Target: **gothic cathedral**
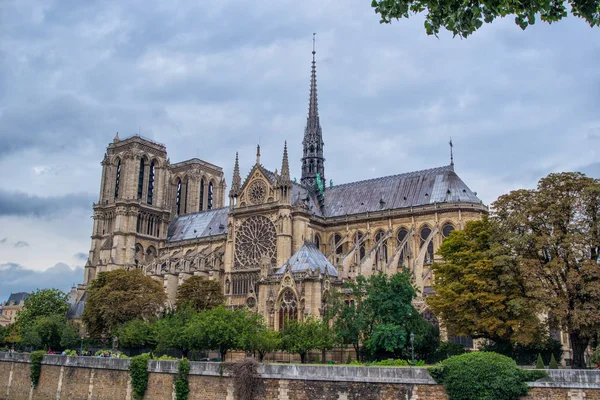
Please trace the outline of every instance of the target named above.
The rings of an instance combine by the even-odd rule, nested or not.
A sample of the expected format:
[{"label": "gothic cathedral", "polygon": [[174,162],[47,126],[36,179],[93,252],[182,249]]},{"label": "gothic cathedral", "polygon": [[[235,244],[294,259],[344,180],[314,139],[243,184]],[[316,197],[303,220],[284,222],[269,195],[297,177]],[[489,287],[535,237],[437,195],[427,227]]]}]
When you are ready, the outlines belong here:
[{"label": "gothic cathedral", "polygon": [[304,133],[300,183],[291,180],[287,149],[284,144],[280,169],[270,170],[261,164],[259,146],[255,164],[246,178],[242,180],[237,154],[229,193],[229,205],[225,205],[226,186],[222,168],[197,158],[171,165],[164,145],[136,136],[121,140],[118,135],[108,147],[103,161],[99,202],[94,205],[94,223],[91,246],[82,289],[100,272],[121,268],[140,268],[149,276],[163,283],[170,303],[174,302],[178,285],[193,274],[221,282],[229,307],[244,307],[262,314],[273,329],[280,329],[286,318],[302,319],[309,315],[321,316],[327,292],[360,274],[367,276],[380,272],[388,274],[409,270],[420,293],[416,306],[424,307],[423,298],[431,292],[432,276],[430,268],[442,241],[453,229],[461,229],[467,221],[479,218],[489,210],[455,173],[453,162],[445,166],[338,185],[327,184],[325,176],[324,140],[318,112],[315,55],[314,50],[311,72],[309,110]]}]

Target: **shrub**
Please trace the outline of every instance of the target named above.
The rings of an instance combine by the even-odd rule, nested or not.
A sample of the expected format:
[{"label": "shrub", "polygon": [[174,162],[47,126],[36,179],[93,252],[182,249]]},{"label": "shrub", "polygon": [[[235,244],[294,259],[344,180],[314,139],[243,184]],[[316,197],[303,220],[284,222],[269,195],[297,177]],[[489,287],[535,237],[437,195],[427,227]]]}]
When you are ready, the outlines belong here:
[{"label": "shrub", "polygon": [[30,377],[33,387],[37,386],[40,378],[41,372],[41,363],[45,352],[44,350],[41,350],[30,353],[30,360],[31,363],[30,368]]},{"label": "shrub", "polygon": [[538,356],[536,364],[536,369],[545,369],[545,365],[542,358],[541,354],[538,354]]},{"label": "shrub", "polygon": [[600,346],[598,346],[592,355],[591,354],[590,360],[592,364],[597,365],[595,364],[600,364]]},{"label": "shrub", "polygon": [[133,396],[134,400],[143,400],[144,394],[147,388],[149,375],[148,370],[148,362],[151,358],[151,356],[148,352],[143,354],[139,355],[132,358],[130,363],[129,370],[131,379],[131,383],[133,390]]},{"label": "shrub", "polygon": [[179,361],[178,372],[176,376],[175,385],[175,390],[176,400],[186,400],[189,392],[188,374],[190,370],[190,365],[187,359],[183,357],[183,359]]},{"label": "shrub", "polygon": [[554,356],[552,353],[551,358],[549,365],[549,369],[558,369],[558,364]]},{"label": "shrub", "polygon": [[351,355],[349,352],[348,355],[347,359],[346,364],[351,364],[352,360]]},{"label": "shrub", "polygon": [[522,396],[527,395],[528,389],[526,382],[544,377],[545,373],[541,371],[525,371],[520,369],[514,360],[496,353],[480,352],[474,352],[448,358],[435,366],[429,368],[429,372],[437,382],[444,385],[450,400],[515,400]]},{"label": "shrub", "polygon": [[174,357],[165,354],[156,359],[159,360],[168,360],[175,361],[179,359],[175,357]]}]

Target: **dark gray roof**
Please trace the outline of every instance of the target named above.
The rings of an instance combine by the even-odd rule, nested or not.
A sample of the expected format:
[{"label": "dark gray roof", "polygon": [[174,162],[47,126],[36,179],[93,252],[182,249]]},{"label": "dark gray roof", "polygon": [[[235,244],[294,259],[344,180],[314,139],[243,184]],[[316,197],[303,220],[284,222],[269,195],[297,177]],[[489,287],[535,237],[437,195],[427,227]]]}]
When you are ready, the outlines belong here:
[{"label": "dark gray roof", "polygon": [[20,292],[16,293],[11,293],[11,294],[8,299],[6,305],[10,305],[14,302],[15,305],[18,305],[21,301],[26,299],[29,295],[29,293],[25,292]]},{"label": "dark gray roof", "polygon": [[87,292],[85,292],[82,297],[78,302],[71,304],[71,308],[67,311],[67,319],[81,319],[85,306],[87,298]]},{"label": "dark gray roof", "polygon": [[386,209],[398,209],[437,203],[454,202],[482,204],[480,199],[465,184],[454,171],[453,165],[442,167],[344,184],[325,188],[324,192],[325,200],[324,217],[333,217],[379,211]]},{"label": "dark gray roof", "polygon": [[172,242],[212,236],[227,233],[227,226],[228,206],[222,208],[209,210],[197,213],[181,216],[172,221],[168,228],[167,241]]},{"label": "dark gray roof", "polygon": [[315,271],[318,267],[323,274],[326,269],[330,276],[337,277],[338,273],[336,269],[327,259],[313,243],[308,243],[306,242],[284,265],[277,270],[276,275],[283,275],[288,267],[292,273],[299,272],[304,272],[308,269]]}]

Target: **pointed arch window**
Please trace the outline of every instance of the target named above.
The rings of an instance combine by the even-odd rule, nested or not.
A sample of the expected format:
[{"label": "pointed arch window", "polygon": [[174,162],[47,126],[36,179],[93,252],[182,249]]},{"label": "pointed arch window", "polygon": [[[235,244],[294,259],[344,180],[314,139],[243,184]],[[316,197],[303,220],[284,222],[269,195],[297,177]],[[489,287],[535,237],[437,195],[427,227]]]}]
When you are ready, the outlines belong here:
[{"label": "pointed arch window", "polygon": [[187,214],[187,204],[189,181],[190,180],[186,179],[185,183],[182,184],[182,194],[183,210],[183,214]]},{"label": "pointed arch window", "polygon": [[442,236],[443,234],[444,238],[448,238],[449,237],[451,232],[455,230],[455,228],[451,223],[447,223],[443,226],[442,231]]},{"label": "pointed arch window", "polygon": [[120,182],[121,166],[121,162],[119,159],[117,166],[116,172],[115,187],[114,198],[117,199],[119,195]]},{"label": "pointed arch window", "polygon": [[[404,267],[406,261],[407,253],[406,248],[407,250],[408,243],[405,243],[403,248],[400,251],[398,262],[398,266],[400,267]],[[402,245],[402,243],[408,235],[408,231],[406,229],[402,228],[398,231],[397,238],[398,242],[398,246]]]},{"label": "pointed arch window", "polygon": [[208,194],[207,209],[210,210],[213,208],[213,182],[210,182],[208,186]]},{"label": "pointed arch window", "polygon": [[376,235],[375,240],[378,245],[382,240],[384,242],[380,244],[380,245],[377,251],[376,256],[376,260],[384,262],[387,262],[388,258],[388,255],[387,240],[384,240],[385,235],[385,231],[379,231]]},{"label": "pointed arch window", "polygon": [[176,214],[179,215],[180,215],[181,207],[181,200],[182,188],[182,184],[180,179],[178,179],[177,183],[176,202]]},{"label": "pointed arch window", "polygon": [[155,161],[151,161],[149,169],[148,186],[147,203],[151,205],[153,204],[153,193],[155,181]]},{"label": "pointed arch window", "polygon": [[139,167],[138,186],[137,196],[138,200],[142,198],[143,193],[144,175],[145,163],[145,159],[141,158]]},{"label": "pointed arch window", "polygon": [[320,236],[317,234],[316,233],[314,240],[315,245],[320,251]]},{"label": "pointed arch window", "polygon": [[358,246],[359,252],[359,261],[361,260],[365,257],[366,253],[366,249],[364,241],[364,236],[363,232],[359,231],[358,231],[355,238],[356,246]]},{"label": "pointed arch window", "polygon": [[199,211],[203,211],[204,207],[204,180],[202,179],[200,180],[199,199]]},{"label": "pointed arch window", "polygon": [[[434,253],[433,244],[433,240],[430,240],[428,244],[427,243],[427,248],[424,261],[424,265],[429,265],[433,263]],[[427,226],[426,226],[421,229],[420,235],[421,243],[421,248],[424,246],[427,240],[431,233],[431,229]]]},{"label": "pointed arch window", "polygon": [[286,322],[298,320],[298,303],[295,295],[290,289],[286,289],[282,296],[280,305],[279,310],[279,330],[282,330],[285,326]]}]

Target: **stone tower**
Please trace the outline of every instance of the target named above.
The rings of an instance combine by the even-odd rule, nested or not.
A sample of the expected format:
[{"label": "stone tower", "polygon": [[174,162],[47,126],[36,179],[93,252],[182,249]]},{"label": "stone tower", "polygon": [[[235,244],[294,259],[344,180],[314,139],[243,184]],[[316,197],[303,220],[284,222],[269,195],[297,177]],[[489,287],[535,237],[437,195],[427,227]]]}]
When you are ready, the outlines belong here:
[{"label": "stone tower", "polygon": [[166,235],[170,214],[168,194],[169,163],[164,145],[136,136],[120,140],[118,133],[108,148],[102,163],[102,175],[99,202],[94,205],[94,222],[91,247],[85,269],[84,284],[88,283],[95,278],[98,272],[140,266],[156,257]]},{"label": "stone tower", "polygon": [[313,57],[312,63],[311,74],[309,109],[303,142],[302,172],[301,183],[306,186],[312,188],[316,185],[317,174],[319,175],[323,187],[325,187],[325,183],[323,147],[324,145],[320,123],[318,109],[317,95],[315,49],[313,36],[313,49],[312,53]]}]

